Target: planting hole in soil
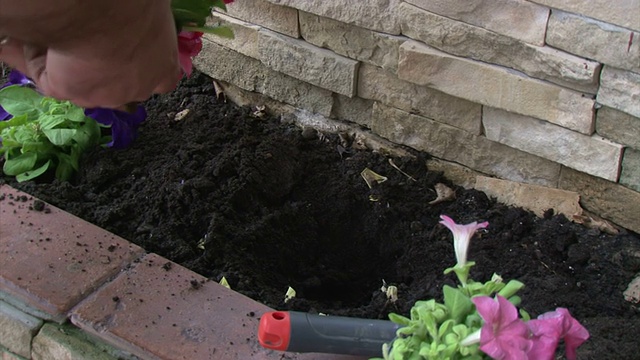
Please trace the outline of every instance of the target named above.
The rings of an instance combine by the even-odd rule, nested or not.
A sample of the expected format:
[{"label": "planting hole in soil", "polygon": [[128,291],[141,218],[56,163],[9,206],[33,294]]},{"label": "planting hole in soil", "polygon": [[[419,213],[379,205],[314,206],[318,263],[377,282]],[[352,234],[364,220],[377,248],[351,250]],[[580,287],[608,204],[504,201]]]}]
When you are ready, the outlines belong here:
[{"label": "planting hole in soil", "polygon": [[[527,286],[520,293],[523,308],[534,316],[564,306],[589,330],[591,337],[579,350],[579,359],[637,359],[639,354],[640,314],[637,303],[625,301],[623,291],[640,270],[640,238],[624,230],[614,236],[569,222],[564,216],[550,214],[542,219],[525,210],[500,204],[478,191],[459,188],[424,164],[429,155],[412,152],[416,158],[392,158],[393,166],[385,155],[351,147],[348,139],[298,128],[215,99],[211,78],[196,73],[173,93],[148,100],[146,105],[149,115],[132,147],[123,150],[97,149],[84,156],[79,173],[68,182],[42,180],[17,184],[8,177],[4,181],[218,282],[224,275],[233,289],[274,308],[386,320],[389,311],[406,315],[417,299],[442,299],[442,285],[457,286],[454,274],[443,275],[443,270],[456,264],[450,232],[437,222],[443,213],[462,223],[489,221],[489,226],[474,237],[467,257],[477,263],[469,277],[484,283],[496,272],[505,279],[518,279]],[[443,183],[456,190],[456,199],[432,205],[436,183]],[[360,173],[367,168],[388,179],[369,188]],[[380,289],[384,282],[398,287],[398,300],[392,303]],[[284,295],[290,285],[298,295],[285,304]],[[175,117],[187,108],[188,115]]]}]

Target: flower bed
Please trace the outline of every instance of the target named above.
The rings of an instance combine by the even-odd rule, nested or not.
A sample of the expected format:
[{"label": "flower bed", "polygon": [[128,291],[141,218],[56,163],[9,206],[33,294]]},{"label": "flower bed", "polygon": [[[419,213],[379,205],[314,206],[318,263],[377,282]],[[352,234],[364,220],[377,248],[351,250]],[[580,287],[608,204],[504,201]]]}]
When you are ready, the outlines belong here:
[{"label": "flower bed", "polygon": [[[393,167],[386,156],[359,149],[347,137],[304,131],[248,109],[242,109],[216,100],[211,79],[196,73],[171,94],[154,98],[145,104],[149,117],[139,128],[139,138],[128,149],[94,148],[80,160],[79,173],[68,182],[41,183],[5,181],[157,253],[219,282],[224,275],[232,288],[272,307],[331,314],[386,319],[389,312],[407,315],[417,300],[436,299],[442,302],[442,285],[457,286],[455,274],[443,275],[442,271],[455,263],[450,233],[438,223],[443,213],[462,223],[487,220],[490,225],[471,242],[467,257],[477,263],[470,276],[477,281],[488,281],[496,271],[505,279],[518,279],[527,286],[519,292],[523,308],[534,317],[562,306],[588,329],[591,337],[578,351],[578,359],[631,358],[637,356],[640,321],[637,304],[626,302],[621,294],[640,268],[640,239],[632,234],[609,235],[581,227],[558,215],[541,219],[528,212],[496,203],[481,192],[456,188],[456,199],[429,206],[435,196],[434,185],[440,182],[454,187],[438,173],[427,170],[422,159],[428,154],[416,154],[416,159],[392,159],[393,163],[409,177]],[[367,167],[388,180],[369,188],[360,174]],[[392,302],[380,289],[383,281],[398,288],[398,301]],[[298,296],[285,304],[284,295],[290,285]]]}]

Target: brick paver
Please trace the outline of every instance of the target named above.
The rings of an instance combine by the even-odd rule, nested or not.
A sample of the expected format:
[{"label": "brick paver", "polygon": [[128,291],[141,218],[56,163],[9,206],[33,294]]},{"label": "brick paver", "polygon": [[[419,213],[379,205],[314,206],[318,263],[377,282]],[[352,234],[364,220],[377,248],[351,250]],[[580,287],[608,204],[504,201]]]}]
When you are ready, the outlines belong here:
[{"label": "brick paver", "polygon": [[[264,349],[259,344],[256,337],[260,314],[272,310],[267,307],[222,286],[154,254],[149,254],[109,284],[102,288],[72,311],[71,319],[74,324],[88,331],[99,335],[121,348],[145,359],[188,360],[282,359],[282,353]],[[355,359],[351,357],[305,354],[293,358],[302,359]]]},{"label": "brick paver", "polygon": [[46,319],[61,322],[67,318],[66,313],[76,304],[108,279],[114,276],[124,267],[143,254],[144,250],[122,239],[57,208],[44,203],[7,185],[1,185],[0,190],[0,261],[0,298],[27,312]]},{"label": "brick paver", "polygon": [[[70,318],[73,323],[88,333],[113,345],[124,353],[131,353],[143,359],[176,360],[184,359],[249,360],[357,360],[363,358],[326,354],[285,354],[262,348],[256,339],[260,315],[273,309],[219,285],[189,270],[155,254],[144,255],[144,250],[108,232],[6,185],[1,185],[0,192],[0,298],[31,314],[60,322]],[[48,359],[91,350],[78,336],[70,337],[53,324],[46,324],[34,339],[32,351],[34,358]],[[14,360],[15,356],[3,353],[3,360]]]}]

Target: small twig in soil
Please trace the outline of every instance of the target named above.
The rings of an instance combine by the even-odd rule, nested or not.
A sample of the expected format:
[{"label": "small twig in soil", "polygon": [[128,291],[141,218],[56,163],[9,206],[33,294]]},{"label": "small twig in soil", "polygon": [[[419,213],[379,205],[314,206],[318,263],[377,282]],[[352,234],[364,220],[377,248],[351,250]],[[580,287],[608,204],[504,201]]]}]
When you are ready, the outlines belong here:
[{"label": "small twig in soil", "polygon": [[550,271],[556,275],[558,274],[545,263],[543,261],[539,260],[542,265]]},{"label": "small twig in soil", "polygon": [[417,180],[413,177],[408,174],[402,170],[395,164],[391,158],[389,158],[388,161],[391,166],[405,176],[411,180],[415,182],[417,182]]}]

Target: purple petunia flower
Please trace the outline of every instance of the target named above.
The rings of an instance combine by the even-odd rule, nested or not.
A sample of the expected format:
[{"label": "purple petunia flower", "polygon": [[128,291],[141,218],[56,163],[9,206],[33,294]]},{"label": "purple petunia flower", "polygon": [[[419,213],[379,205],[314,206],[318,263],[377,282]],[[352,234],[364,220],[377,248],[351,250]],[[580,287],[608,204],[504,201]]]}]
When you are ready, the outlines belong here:
[{"label": "purple petunia flower", "polygon": [[4,87],[11,85],[30,85],[34,82],[25,75],[19,71],[17,70],[13,70],[9,73],[8,78],[8,83],[3,86]]},{"label": "purple petunia flower", "polygon": [[7,120],[11,118],[11,114],[10,114],[0,106],[0,121],[2,121]]},{"label": "purple petunia flower", "polygon": [[[13,85],[19,85],[24,86],[34,84],[28,77],[17,70],[12,70],[8,76],[8,81],[0,87],[0,89]],[[12,116],[0,106],[0,121],[7,120],[11,118]]]},{"label": "purple petunia flower", "polygon": [[138,105],[135,112],[131,113],[119,110],[104,108],[85,109],[85,114],[100,123],[111,127],[112,137],[112,141],[106,145],[115,148],[126,148],[134,141],[137,136],[137,130],[140,124],[145,120],[147,115],[143,106]]}]

